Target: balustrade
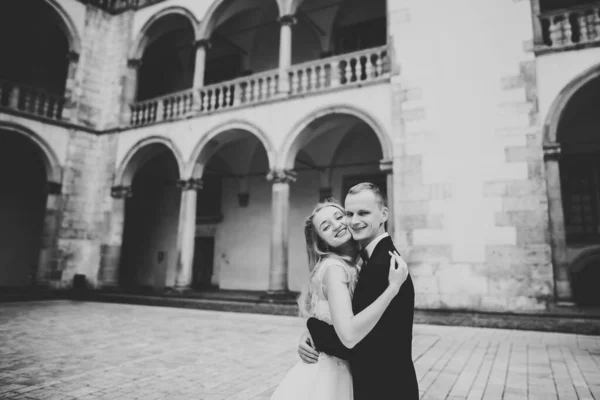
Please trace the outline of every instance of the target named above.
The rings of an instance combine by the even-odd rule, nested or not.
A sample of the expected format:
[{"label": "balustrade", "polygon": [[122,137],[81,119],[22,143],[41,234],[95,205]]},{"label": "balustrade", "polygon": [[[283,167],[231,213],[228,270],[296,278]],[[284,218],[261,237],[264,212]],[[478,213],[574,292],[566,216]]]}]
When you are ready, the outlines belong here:
[{"label": "balustrade", "polygon": [[57,120],[62,119],[65,100],[63,97],[49,93],[43,90],[23,85],[18,85],[12,82],[4,81],[0,81],[0,108],[9,109],[35,115],[40,117]]},{"label": "balustrade", "polygon": [[387,46],[358,52],[341,55],[317,61],[313,61],[293,66],[289,72],[290,85],[292,94],[299,94],[318,91],[335,87],[366,82],[376,80],[382,77],[386,77],[390,70]]},{"label": "balustrade", "polygon": [[189,115],[193,114],[194,108],[197,101],[194,97],[194,90],[190,89],[165,96],[135,103],[130,106],[131,113],[130,124],[136,126],[149,124],[158,122],[184,118]]},{"label": "balustrade", "polygon": [[218,111],[267,101],[276,98],[281,98],[332,89],[339,87],[357,85],[388,78],[390,73],[390,64],[387,46],[375,48],[295,65],[288,69],[289,93],[279,93],[279,70],[274,70],[228,81],[131,104],[131,125],[138,126],[169,120],[181,119],[192,115]]},{"label": "balustrade", "polygon": [[542,30],[542,39],[544,48],[559,49],[581,44],[600,42],[600,3],[542,13],[539,17]]}]

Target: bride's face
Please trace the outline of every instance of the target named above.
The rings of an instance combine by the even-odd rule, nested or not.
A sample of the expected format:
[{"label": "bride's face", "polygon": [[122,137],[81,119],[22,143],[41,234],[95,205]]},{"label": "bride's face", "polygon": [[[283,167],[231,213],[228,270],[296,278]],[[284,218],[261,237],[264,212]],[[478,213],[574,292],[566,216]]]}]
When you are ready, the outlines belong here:
[{"label": "bride's face", "polygon": [[352,237],[348,229],[344,212],[335,206],[327,206],[317,212],[313,219],[313,223],[320,238],[331,248],[337,248],[347,243]]}]

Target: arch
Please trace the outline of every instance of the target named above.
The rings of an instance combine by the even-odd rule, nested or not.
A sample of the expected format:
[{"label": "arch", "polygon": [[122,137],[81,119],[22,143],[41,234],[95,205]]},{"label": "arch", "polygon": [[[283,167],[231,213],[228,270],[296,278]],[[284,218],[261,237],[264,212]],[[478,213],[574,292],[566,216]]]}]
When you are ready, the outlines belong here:
[{"label": "arch", "polygon": [[280,158],[277,165],[278,169],[292,169],[298,148],[301,147],[301,134],[309,125],[318,119],[333,114],[341,114],[350,115],[360,119],[368,125],[374,132],[379,140],[382,150],[383,160],[392,160],[393,151],[393,145],[390,137],[385,132],[381,123],[367,112],[352,105],[337,105],[314,111],[303,118],[296,124],[285,140],[280,150]]},{"label": "arch", "polygon": [[[141,166],[146,161],[151,157],[156,155],[156,151],[152,151],[149,146],[156,145],[161,145],[169,149],[177,161],[180,178],[184,169],[183,158],[179,150],[171,140],[167,138],[159,136],[152,136],[143,139],[134,144],[125,156],[115,174],[114,183],[115,186],[130,186],[136,172]],[[145,148],[149,151],[144,151]]]},{"label": "arch", "polygon": [[[212,32],[215,27],[215,23],[217,18],[217,14],[220,8],[227,2],[231,0],[214,0],[210,7],[207,10],[200,24],[197,32],[200,39],[209,39]],[[280,3],[285,3],[285,0],[270,0],[272,1],[276,1],[280,16],[285,15],[285,11],[284,6]]]},{"label": "arch", "polygon": [[246,121],[238,120],[234,120],[218,125],[207,132],[196,146],[193,151],[187,165],[182,179],[187,179],[193,176],[195,165],[201,154],[211,140],[224,132],[233,130],[244,131],[248,132],[255,136],[262,144],[266,152],[270,170],[275,166],[275,158],[274,147],[271,141],[265,133],[261,129]]},{"label": "arch", "polygon": [[46,169],[47,179],[49,182],[62,183],[62,168],[56,154],[47,142],[32,130],[21,125],[9,122],[0,121],[0,130],[10,131],[25,136],[34,143],[39,150]]},{"label": "arch", "polygon": [[74,53],[81,54],[81,38],[79,33],[76,27],[68,13],[64,9],[58,2],[57,0],[45,0],[48,5],[55,11],[54,15],[56,16],[55,20],[60,28],[64,33],[67,39],[69,46],[69,50]]},{"label": "arch", "polygon": [[576,93],[587,84],[595,79],[600,77],[600,64],[598,64],[581,73],[569,82],[559,93],[551,105],[546,115],[544,124],[543,145],[550,145],[557,142],[558,125],[569,102]]},{"label": "arch", "polygon": [[577,255],[571,262],[569,268],[571,274],[581,272],[581,270],[593,260],[600,260],[600,245],[594,245],[586,248]]},{"label": "arch", "polygon": [[148,34],[150,29],[154,26],[155,23],[164,17],[172,15],[179,15],[184,17],[189,20],[190,23],[194,32],[194,40],[198,41],[200,37],[198,33],[200,24],[195,15],[191,11],[184,7],[178,6],[171,6],[163,9],[150,17],[143,26],[133,42],[128,53],[128,59],[133,60],[141,59],[141,58],[150,38]]}]

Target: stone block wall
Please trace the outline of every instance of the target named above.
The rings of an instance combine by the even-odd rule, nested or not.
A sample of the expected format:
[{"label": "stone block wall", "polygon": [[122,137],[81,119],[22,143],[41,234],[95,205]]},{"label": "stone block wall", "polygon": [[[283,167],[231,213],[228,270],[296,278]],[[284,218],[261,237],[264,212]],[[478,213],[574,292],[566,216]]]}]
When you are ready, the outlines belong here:
[{"label": "stone block wall", "polygon": [[130,11],[116,15],[111,15],[99,9],[88,5],[86,9],[85,29],[82,40],[82,52],[80,56],[75,85],[75,121],[98,130],[104,130],[114,128],[119,125],[120,113],[120,104],[123,91],[123,81],[127,65],[127,53],[130,47],[133,18],[134,11]]},{"label": "stone block wall", "polygon": [[497,0],[480,3],[463,0],[447,3],[432,1],[401,0],[388,3],[390,36],[399,73],[392,81],[393,100],[394,177],[395,239],[408,259],[411,273],[415,282],[417,307],[492,310],[532,310],[544,308],[553,298],[553,282],[541,140],[541,127],[537,117],[535,62],[531,49],[532,33],[530,2]]},{"label": "stone block wall", "polygon": [[54,283],[60,287],[69,287],[75,274],[84,274],[90,284],[96,286],[101,254],[101,248],[109,226],[109,219],[106,210],[111,208],[112,200],[110,196],[116,152],[116,138],[113,134],[100,136],[78,131],[71,131],[66,163],[64,167],[64,173],[62,193],[62,213],[58,238],[59,268],[62,272],[59,282]]},{"label": "stone block wall", "polygon": [[[57,268],[61,271],[53,282],[54,287],[70,287],[74,274],[84,274],[91,285],[98,286],[98,273],[110,228],[110,215],[113,207],[110,193],[114,172],[117,139],[114,134],[98,134],[71,129],[69,133],[69,142],[63,177],[61,214],[57,253],[58,259]],[[126,12],[115,16],[88,5],[86,9],[81,52],[70,89],[73,93],[70,118],[74,123],[88,126],[93,131],[105,131],[118,126],[120,122],[121,100],[123,93],[123,80],[127,65],[127,53],[130,47],[133,12]]]}]

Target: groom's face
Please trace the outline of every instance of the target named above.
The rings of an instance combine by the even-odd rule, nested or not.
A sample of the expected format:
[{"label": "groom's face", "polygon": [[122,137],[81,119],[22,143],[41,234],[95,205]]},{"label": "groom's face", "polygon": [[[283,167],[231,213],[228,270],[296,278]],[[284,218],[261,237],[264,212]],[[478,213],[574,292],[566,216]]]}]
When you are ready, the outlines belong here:
[{"label": "groom's face", "polygon": [[369,190],[364,190],[358,193],[346,195],[345,206],[347,219],[353,238],[359,242],[363,246],[367,245],[374,238],[384,231],[384,225],[388,216],[387,208],[383,206],[375,194]]}]

